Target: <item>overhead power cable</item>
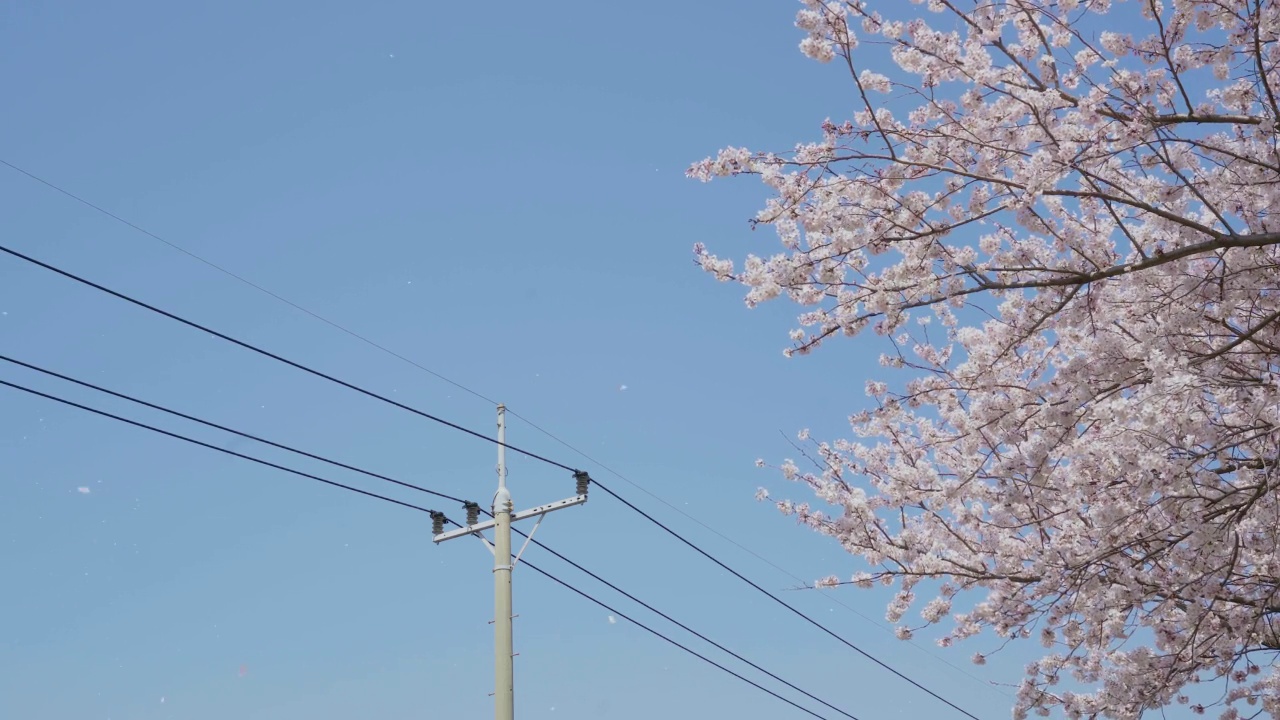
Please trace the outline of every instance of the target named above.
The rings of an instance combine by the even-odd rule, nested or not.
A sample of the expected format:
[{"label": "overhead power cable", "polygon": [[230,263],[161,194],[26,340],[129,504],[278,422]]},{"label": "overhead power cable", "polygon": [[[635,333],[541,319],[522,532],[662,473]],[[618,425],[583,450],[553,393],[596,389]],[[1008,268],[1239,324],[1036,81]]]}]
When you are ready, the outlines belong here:
[{"label": "overhead power cable", "polygon": [[[220,272],[350,336],[366,344],[492,405],[498,405],[497,401],[328,318],[286,298],[247,278],[102,207],[52,182],[1,158],[1,164],[99,213],[139,232]],[[634,481],[516,411],[508,407],[509,413],[539,432],[628,484],[742,551],[803,585],[807,582],[790,571],[723,533],[699,518]],[[886,632],[888,628],[836,597],[827,595],[827,599]],[[983,682],[980,678],[909,640],[910,645],[975,681]],[[984,686],[1008,697],[1013,696],[984,682]]]},{"label": "overhead power cable", "polygon": [[[0,250],[8,254],[128,302],[291,366],[483,440],[498,444],[498,440],[339,379],[176,315],[1,245]],[[815,627],[902,680],[973,720],[981,719],[879,659],[749,579],[593,478],[594,484],[626,506],[720,567]],[[575,468],[506,443],[507,448],[531,458],[571,472],[578,472]]]},{"label": "overhead power cable", "polygon": [[[229,342],[313,375],[410,412],[414,414],[472,436],[494,444],[498,443],[497,439],[412,407],[284,357],[149,304],[4,246],[0,246],[0,250],[8,254],[80,283]],[[512,445],[506,444],[508,449],[536,460],[573,472],[575,468]]]},{"label": "overhead power cable", "polygon": [[274,292],[246,278],[124,218],[25,169],[0,158],[1,164],[79,203],[143,234],[287,305],[352,337],[417,368],[459,389],[494,405],[499,403],[384,346]]},{"label": "overhead power cable", "polygon": [[0,361],[5,361],[37,372],[175,416],[267,445],[362,474],[401,486],[461,504],[465,501],[456,497],[365,470],[294,448],[248,433],[241,431],[168,408],[63,374],[13,358],[0,354]]},{"label": "overhead power cable", "polygon": [[[220,447],[65,399],[0,379],[0,386],[5,386],[143,429],[257,463],[269,467],[425,513],[432,514],[433,510],[377,494]],[[539,568],[527,560],[522,563],[536,572],[698,659],[807,714],[823,720],[827,718],[701,654],[625,614],[582,590]],[[448,520],[453,525],[463,527],[454,521]]]},{"label": "overhead power cable", "polygon": [[430,509],[327,479],[234,451],[130,419],[1,379],[0,384],[26,393],[86,411],[98,415],[186,442],[230,455],[318,482],[419,511],[430,513]]},{"label": "overhead power cable", "polygon": [[808,692],[760,666],[657,609],[537,540],[530,537],[516,528],[511,529],[534,544],[587,575],[650,611],[756,670],[836,712],[852,720],[859,720],[856,716]]},{"label": "overhead power cable", "polygon": [[[464,504],[463,500],[423,487],[270,440],[132,396],[72,377],[46,368],[0,354],[0,360],[177,417],[289,452],[410,489]],[[801,688],[753,662],[624,590],[545,544],[528,536],[517,528],[512,528],[515,532],[561,560],[641,606],[747,665],[809,698],[852,720],[859,720],[855,716]],[[493,516],[487,510],[486,515]]]},{"label": "overhead power cable", "polygon": [[794,707],[811,716],[825,720],[823,716],[775,692],[712,660],[610,606],[585,592],[539,568],[528,560],[521,560],[524,565],[571,591],[594,603],[609,612],[630,622],[640,628],[709,664]]},{"label": "overhead power cable", "polygon": [[887,671],[973,720],[980,720],[976,716],[889,665],[833,631],[732,568],[610,489],[593,479],[594,485],[665,531],[698,553],[794,614]]}]

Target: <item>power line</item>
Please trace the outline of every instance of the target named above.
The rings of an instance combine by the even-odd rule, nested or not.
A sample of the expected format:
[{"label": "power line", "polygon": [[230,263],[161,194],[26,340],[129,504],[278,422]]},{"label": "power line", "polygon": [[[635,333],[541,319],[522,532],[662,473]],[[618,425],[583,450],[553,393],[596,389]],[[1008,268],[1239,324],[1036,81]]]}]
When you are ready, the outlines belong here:
[{"label": "power line", "polygon": [[[179,316],[56,267],[4,246],[0,246],[1,251],[55,273],[191,327],[313,375],[408,411],[422,417],[480,439],[497,444],[497,439],[412,407],[286,358]],[[571,472],[577,469],[507,443],[508,449],[534,459]]]},{"label": "power line", "polygon": [[[493,405],[498,404],[495,400],[378,343],[369,338],[288,299],[236,273],[150,231],[31,172],[0,158],[1,164],[53,190],[172,248],[226,275],[377,349],[459,389]],[[515,411],[508,408],[508,412],[534,429],[700,526],[751,556],[802,584],[806,582],[793,573],[724,534],[697,517],[651,491]],[[929,652],[912,641],[908,643],[912,646],[973,680],[981,682],[976,676],[941,657]],[[889,631],[884,626],[837,598],[827,596],[828,599],[882,630]],[[989,688],[1009,697],[1005,692],[984,683]]]},{"label": "power line", "polygon": [[887,671],[973,720],[981,720],[972,714],[872,655],[828,628],[727,565],[647,513],[597,481],[593,480],[594,485],[642,516],[709,560],[804,620]]},{"label": "power line", "polygon": [[345,469],[367,475],[391,483],[461,504],[466,501],[459,498],[362,469],[288,446],[248,433],[177,411],[35,365],[0,354],[0,361],[5,361],[53,377],[178,417],[264,444]]},{"label": "power line", "polygon": [[[264,460],[223,448],[97,409],[11,382],[0,380],[2,385],[127,424],[250,461],[269,467],[425,513],[434,513],[430,509],[377,494]],[[541,569],[527,560],[523,563],[536,572],[691,655],[788,704],[820,720],[828,720],[813,711],[712,660],[604,603],[591,595]],[[454,521],[448,520],[454,525],[463,527]]]},{"label": "power line", "polygon": [[594,597],[542,570],[526,560],[522,563],[533,570],[612,613],[628,621],[667,642],[770,695],[814,717],[825,720],[823,716],[771,690],[708,658],[621,612]]},{"label": "power line", "polygon": [[[796,581],[804,584],[804,580],[712,527],[704,521],[651,491],[573,445],[514,410],[508,408],[508,413],[521,420],[532,428],[659,502],[734,546]],[[852,611],[870,621],[870,619],[848,608]]]},{"label": "power line", "polygon": [[[69,376],[46,368],[0,354],[0,360],[152,409],[338,467],[414,490],[464,504],[462,500],[433,490],[289,446],[207,420]],[[853,720],[857,717],[808,692],[724,646],[631,594],[541,542],[514,528],[515,532],[551,554],[613,590],[693,635],[758,671],[815,701]]]},{"label": "power line", "polygon": [[[334,377],[158,308],[28,256],[0,244],[1,251],[121,299],[291,366],[470,435],[498,445],[495,439]],[[656,519],[596,480],[595,484],[608,494],[706,558],[815,627],[894,675],[973,720],[979,718],[872,655],[757,584]],[[562,469],[576,472],[575,468],[506,443],[507,448],[532,458]]]},{"label": "power line", "polygon": [[513,528],[513,531],[530,540],[531,543],[543,549],[587,575],[675,625],[760,672],[815,701],[853,720],[858,720],[857,717],[821,699],[736,653],[627,592],[544,544]]},{"label": "power line", "polygon": [[152,232],[104,208],[8,161],[0,158],[1,164],[77,202],[121,223],[275,299],[379,350],[395,357],[443,381],[492,404],[497,405],[495,401],[386,347],[290,300],[238,274]]},{"label": "power line", "polygon": [[419,511],[430,513],[430,509],[310,474],[224,448],[97,409],[72,401],[4,380],[0,380],[1,385],[63,404],[176,439],[230,455],[305,478]]}]

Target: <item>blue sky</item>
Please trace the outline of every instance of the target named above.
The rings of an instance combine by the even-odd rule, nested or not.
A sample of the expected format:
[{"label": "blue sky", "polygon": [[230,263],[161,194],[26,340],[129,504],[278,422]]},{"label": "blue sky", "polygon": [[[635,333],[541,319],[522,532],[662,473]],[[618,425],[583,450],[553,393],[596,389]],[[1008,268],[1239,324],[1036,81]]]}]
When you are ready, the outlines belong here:
[{"label": "blue sky", "polygon": [[[684,511],[804,579],[859,570],[853,558],[752,498],[762,484],[779,496],[806,497],[752,461],[794,455],[785,437],[806,426],[819,438],[843,434],[881,349],[870,339],[833,344],[811,358],[783,359],[794,308],[780,304],[744,311],[739,290],[697,272],[689,249],[698,240],[725,254],[772,251],[773,233],[747,231],[763,191],[750,180],[702,185],[682,177],[685,166],[727,144],[779,149],[816,136],[822,118],[847,115],[852,97],[837,71],[801,57],[792,2],[701,1],[616,5],[597,3],[94,3],[0,4],[1,157],[514,409]],[[0,717],[136,720],[483,716],[492,711],[491,558],[478,542],[432,546],[427,517],[0,388]],[[487,504],[493,484],[494,447],[293,370],[7,257],[0,258],[0,346],[2,353],[366,468]],[[493,407],[11,170],[0,166],[0,234],[5,245],[484,433],[494,427]],[[859,718],[957,716],[755,593],[600,493],[585,506],[551,516],[538,538],[649,602]],[[748,720],[804,716],[528,572],[516,572],[517,713],[523,718],[575,719],[723,716]],[[830,595],[785,591],[786,600],[980,716],[1006,717],[1009,698],[936,659],[940,655],[973,675],[1016,683],[1025,655],[976,669],[965,659],[987,645],[928,651],[897,641],[881,627],[884,594],[843,589]],[[508,440],[588,471],[768,588],[782,591],[796,582],[513,418]],[[5,364],[0,377],[415,503],[457,508],[82,391]],[[509,479],[519,508],[571,495],[568,474],[513,456]],[[534,549],[528,559],[647,623],[650,615]]]}]

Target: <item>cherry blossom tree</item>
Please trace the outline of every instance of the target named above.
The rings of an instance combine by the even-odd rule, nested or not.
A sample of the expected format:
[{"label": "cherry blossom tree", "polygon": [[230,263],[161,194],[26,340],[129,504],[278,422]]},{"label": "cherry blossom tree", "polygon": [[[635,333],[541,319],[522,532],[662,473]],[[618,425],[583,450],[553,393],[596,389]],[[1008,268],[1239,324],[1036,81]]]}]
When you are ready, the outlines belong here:
[{"label": "cherry blossom tree", "polygon": [[865,383],[871,409],[851,417],[851,438],[812,444],[810,469],[782,462],[783,474],[808,486],[818,502],[778,504],[868,563],[849,583],[897,585],[888,615],[902,637],[938,622],[943,647],[967,638],[989,649],[1011,639],[1037,638],[1047,649],[1021,682],[1013,714],[1130,718],[1173,704],[1230,718],[1280,712],[1280,342],[1280,104],[1280,4],[1275,0],[931,0],[916,8],[894,0],[806,0],[797,20],[805,55],[846,68],[852,118],[822,124],[820,138],[781,154],[730,147],[690,168],[695,179],[756,174],[769,188],[769,200],[752,223],[775,228],[782,251],[736,263],[695,246],[697,262],[717,278],[746,285],[748,306],[784,296],[803,307],[788,353],[806,354],[841,336],[883,335],[885,377]]}]

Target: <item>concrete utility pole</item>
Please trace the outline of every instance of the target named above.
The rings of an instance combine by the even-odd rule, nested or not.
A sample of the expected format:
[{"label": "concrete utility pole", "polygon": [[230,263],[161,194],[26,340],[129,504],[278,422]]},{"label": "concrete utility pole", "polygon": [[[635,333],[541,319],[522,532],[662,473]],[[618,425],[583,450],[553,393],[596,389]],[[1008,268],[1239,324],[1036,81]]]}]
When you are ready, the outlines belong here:
[{"label": "concrete utility pole", "polygon": [[495,720],[514,720],[513,637],[512,594],[511,517],[514,508],[512,499],[506,485],[505,440],[505,406],[499,404],[497,412],[498,463],[497,467],[498,487],[492,505],[492,512],[496,521],[494,545],[495,617]]},{"label": "concrete utility pole", "polygon": [[[549,512],[586,503],[590,477],[584,472],[575,472],[576,496],[515,513],[511,495],[506,484],[505,405],[497,405],[498,468],[498,486],[491,509],[494,520],[478,522],[479,506],[469,502],[464,504],[467,513],[466,526],[444,533],[444,514],[433,513],[433,541],[439,543],[448,540],[472,535],[481,539],[494,555],[494,574],[495,720],[514,720],[512,571],[545,515]],[[513,558],[511,554],[511,522],[535,516],[539,517],[518,554]],[[495,530],[493,544],[483,537],[481,532],[490,528]]]}]

